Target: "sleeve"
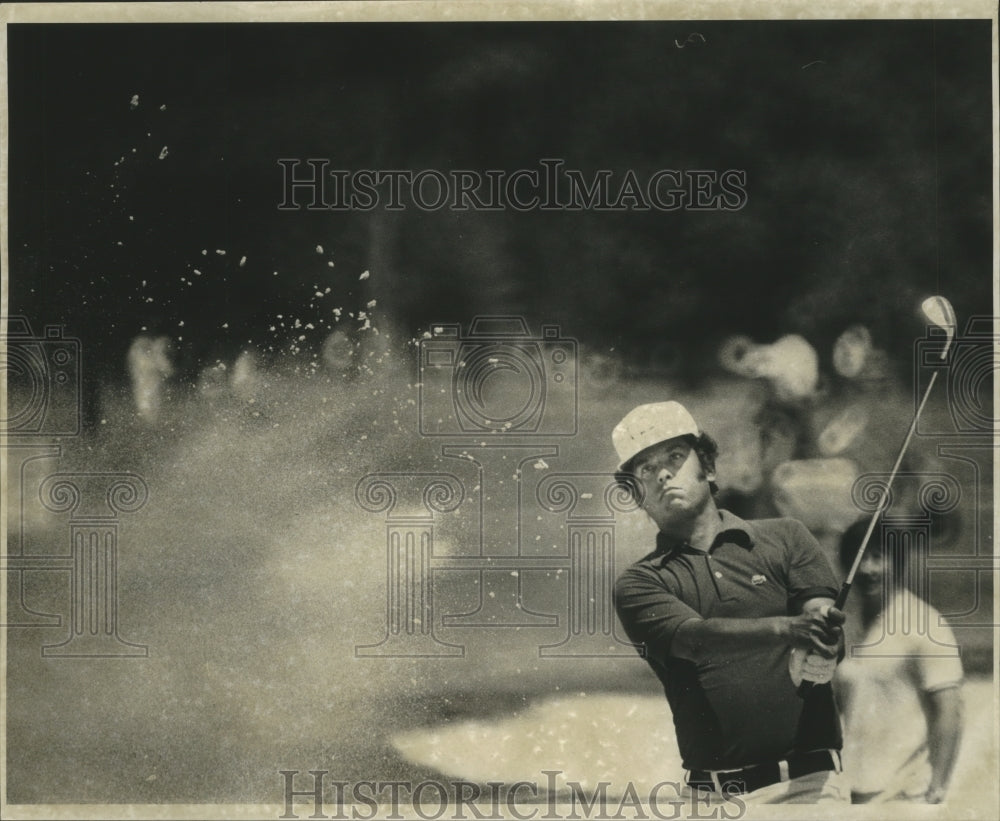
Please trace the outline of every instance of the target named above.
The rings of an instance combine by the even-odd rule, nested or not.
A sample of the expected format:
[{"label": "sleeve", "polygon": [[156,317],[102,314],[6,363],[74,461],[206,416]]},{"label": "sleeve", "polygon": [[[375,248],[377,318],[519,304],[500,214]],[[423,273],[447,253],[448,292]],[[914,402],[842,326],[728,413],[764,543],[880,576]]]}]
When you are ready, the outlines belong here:
[{"label": "sleeve", "polygon": [[629,568],[616,580],[614,598],[617,615],[631,641],[645,647],[646,657],[662,660],[670,656],[671,645],[675,634],[681,624],[691,619],[701,619],[700,614],[671,593],[660,579],[638,568]]},{"label": "sleeve", "polygon": [[787,554],[788,592],[788,613],[793,614],[801,612],[802,607],[810,598],[825,597],[836,599],[839,587],[837,581],[829,562],[816,539],[802,523],[796,520],[789,520],[791,530],[786,544]]},{"label": "sleeve", "polygon": [[916,665],[917,685],[923,691],[929,693],[960,685],[963,679],[963,669],[958,655],[944,655],[948,648],[956,648],[957,644],[953,632],[948,624],[942,620],[937,610],[928,605],[927,615],[929,628],[933,638],[925,637],[923,646],[916,650]]}]

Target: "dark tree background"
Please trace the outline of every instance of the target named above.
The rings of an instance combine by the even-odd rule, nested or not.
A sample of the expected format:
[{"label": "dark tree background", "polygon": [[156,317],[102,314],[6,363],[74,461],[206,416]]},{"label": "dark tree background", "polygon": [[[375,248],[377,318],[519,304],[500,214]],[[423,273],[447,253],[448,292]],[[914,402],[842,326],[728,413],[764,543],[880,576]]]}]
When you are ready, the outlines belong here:
[{"label": "dark tree background", "polygon": [[[765,342],[790,331],[804,333],[824,356],[847,323],[866,322],[902,368],[908,368],[919,298],[938,291],[950,297],[960,317],[989,312],[991,292],[990,22],[930,21],[256,25],[15,25],[9,26],[11,310],[39,323],[62,323],[83,342],[90,384],[124,379],[124,350],[140,328],[182,337],[176,352],[186,372],[247,342],[274,344],[275,315],[330,319],[310,300],[317,286],[350,311],[377,297],[379,316],[411,336],[435,321],[467,321],[477,313],[522,313],[533,323],[554,322],[593,349],[613,348],[637,368],[695,378],[726,334],[745,333]],[[278,211],[283,189],[279,158],[326,158],[333,168],[517,170],[554,157],[589,175],[600,169],[635,170],[640,180],[659,169],[745,169],[748,204],[739,211],[418,211]],[[321,344],[318,329],[304,344]]]}]

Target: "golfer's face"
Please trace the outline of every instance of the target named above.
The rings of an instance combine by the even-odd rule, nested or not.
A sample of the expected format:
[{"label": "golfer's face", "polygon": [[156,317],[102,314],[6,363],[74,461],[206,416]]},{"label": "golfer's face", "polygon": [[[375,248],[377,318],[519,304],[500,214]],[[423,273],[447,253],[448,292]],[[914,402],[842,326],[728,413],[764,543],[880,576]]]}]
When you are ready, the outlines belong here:
[{"label": "golfer's face", "polygon": [[644,490],[643,508],[657,524],[664,525],[700,511],[711,495],[708,482],[716,477],[714,472],[707,473],[702,467],[697,455],[685,438],[675,438],[654,446],[644,453],[635,466],[635,473]]}]

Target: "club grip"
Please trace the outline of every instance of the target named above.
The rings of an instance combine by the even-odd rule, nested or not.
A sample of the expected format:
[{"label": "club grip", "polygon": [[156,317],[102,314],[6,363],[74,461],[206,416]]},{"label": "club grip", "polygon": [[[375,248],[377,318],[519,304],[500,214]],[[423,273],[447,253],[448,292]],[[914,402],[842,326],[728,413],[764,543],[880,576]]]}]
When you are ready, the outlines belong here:
[{"label": "club grip", "polygon": [[[837,609],[842,610],[845,604],[851,588],[851,581],[845,581],[842,585],[833,606]],[[798,696],[804,699],[808,695],[815,683],[811,681],[802,680],[797,690]]]}]

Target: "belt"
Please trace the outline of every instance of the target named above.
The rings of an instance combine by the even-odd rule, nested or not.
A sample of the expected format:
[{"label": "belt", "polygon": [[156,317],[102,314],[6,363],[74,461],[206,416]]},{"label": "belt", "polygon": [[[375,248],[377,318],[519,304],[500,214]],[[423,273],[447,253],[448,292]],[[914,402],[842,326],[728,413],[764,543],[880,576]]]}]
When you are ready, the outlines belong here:
[{"label": "belt", "polygon": [[839,750],[817,750],[809,752],[791,755],[785,760],[754,765],[735,770],[718,771],[708,770],[693,770],[689,772],[686,783],[690,786],[731,795],[748,793],[775,783],[783,782],[817,772],[832,770],[838,772],[842,772],[842,767]]}]

